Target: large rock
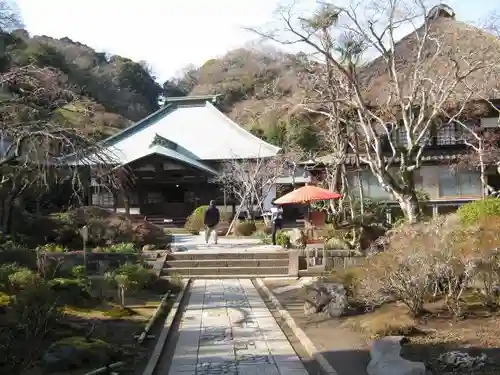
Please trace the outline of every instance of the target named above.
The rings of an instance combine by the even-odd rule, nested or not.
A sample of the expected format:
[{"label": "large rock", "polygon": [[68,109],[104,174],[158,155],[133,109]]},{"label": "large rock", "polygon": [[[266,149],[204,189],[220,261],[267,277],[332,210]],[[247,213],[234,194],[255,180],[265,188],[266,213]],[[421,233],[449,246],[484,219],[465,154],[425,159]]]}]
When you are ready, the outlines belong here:
[{"label": "large rock", "polygon": [[424,362],[412,362],[401,357],[401,342],[404,338],[400,336],[389,336],[374,341],[370,350],[370,355],[371,359],[367,367],[367,373],[370,375],[426,375],[426,368]]},{"label": "large rock", "polygon": [[119,351],[112,345],[101,340],[93,339],[88,340],[84,337],[76,336],[63,339],[52,344],[46,351],[43,356],[42,360],[44,368],[50,372],[57,372],[80,368],[95,367],[95,368],[115,362],[119,356]]},{"label": "large rock", "polygon": [[442,370],[452,373],[465,372],[471,373],[477,371],[486,366],[488,362],[488,356],[484,353],[478,356],[472,356],[468,353],[457,351],[452,351],[441,354],[438,359],[438,362]]},{"label": "large rock", "polygon": [[304,303],[304,312],[307,316],[313,313],[323,313],[328,315],[331,317],[339,317],[344,314],[348,307],[346,292],[342,284],[319,282],[311,286],[306,300]]}]

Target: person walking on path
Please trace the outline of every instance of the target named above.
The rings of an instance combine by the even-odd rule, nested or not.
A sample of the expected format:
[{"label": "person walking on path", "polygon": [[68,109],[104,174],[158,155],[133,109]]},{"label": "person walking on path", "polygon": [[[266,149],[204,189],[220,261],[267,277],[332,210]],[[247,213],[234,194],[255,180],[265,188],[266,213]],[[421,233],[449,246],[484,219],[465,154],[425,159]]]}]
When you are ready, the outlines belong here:
[{"label": "person walking on path", "polygon": [[272,233],[272,244],[276,246],[276,236],[278,229],[282,229],[283,223],[283,209],[275,204],[273,200],[273,207],[271,207],[271,211]]},{"label": "person walking on path", "polygon": [[211,233],[214,232],[214,243],[217,244],[218,238],[217,231],[217,227],[220,221],[220,214],[219,210],[216,206],[215,200],[211,200],[208,208],[205,212],[204,216],[205,234],[205,241],[207,245],[209,241]]}]

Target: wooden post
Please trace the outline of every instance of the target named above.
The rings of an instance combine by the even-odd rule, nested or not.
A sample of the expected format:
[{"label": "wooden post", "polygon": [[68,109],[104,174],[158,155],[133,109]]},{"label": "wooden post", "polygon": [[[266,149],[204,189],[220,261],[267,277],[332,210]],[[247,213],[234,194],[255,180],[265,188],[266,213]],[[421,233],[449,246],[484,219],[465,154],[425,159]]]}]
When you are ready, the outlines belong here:
[{"label": "wooden post", "polygon": [[83,253],[84,271],[86,276],[87,274],[87,253],[86,244],[88,240],[88,234],[89,236],[88,230],[88,226],[86,225],[81,228],[80,232],[83,242]]},{"label": "wooden post", "polygon": [[226,218],[227,216],[228,211],[227,208],[227,196],[225,187],[223,187],[223,200],[225,215]]}]

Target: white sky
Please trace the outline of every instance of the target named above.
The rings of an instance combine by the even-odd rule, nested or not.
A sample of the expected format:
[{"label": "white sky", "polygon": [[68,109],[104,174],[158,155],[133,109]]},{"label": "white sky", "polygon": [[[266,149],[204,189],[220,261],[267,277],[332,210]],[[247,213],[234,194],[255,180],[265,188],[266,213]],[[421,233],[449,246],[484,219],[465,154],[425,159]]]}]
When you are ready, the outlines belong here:
[{"label": "white sky", "polygon": [[[46,35],[58,38],[66,37],[90,46],[100,52],[107,52],[130,58],[135,61],[144,60],[150,64],[160,83],[164,81],[189,64],[201,65],[208,59],[222,55],[229,50],[256,39],[255,35],[242,29],[242,26],[258,26],[270,21],[280,0],[138,0],[16,0],[27,29],[33,35]],[[454,8],[459,19],[474,20],[482,16],[497,5],[495,0],[448,0],[447,3]],[[316,0],[306,0],[313,5]]]}]

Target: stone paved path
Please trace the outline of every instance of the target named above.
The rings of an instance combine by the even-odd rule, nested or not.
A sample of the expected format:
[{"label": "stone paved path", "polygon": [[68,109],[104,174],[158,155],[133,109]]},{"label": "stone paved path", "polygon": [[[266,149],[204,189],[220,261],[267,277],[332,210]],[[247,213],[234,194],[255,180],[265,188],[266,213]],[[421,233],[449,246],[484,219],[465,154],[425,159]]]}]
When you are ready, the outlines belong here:
[{"label": "stone paved path", "polygon": [[201,252],[220,253],[228,252],[233,253],[249,251],[255,252],[262,251],[278,250],[283,251],[282,246],[263,245],[259,239],[255,238],[227,238],[220,235],[217,246],[213,242],[213,238],[210,239],[208,247],[205,242],[203,234],[199,236],[179,234],[174,234],[172,247],[174,251],[178,251],[178,248],[181,248],[183,252],[187,251],[191,253]]},{"label": "stone paved path", "polygon": [[170,375],[303,375],[308,374],[299,358],[267,308],[252,283],[249,279],[230,279],[226,280],[196,280],[192,282],[190,300],[179,327],[179,335],[169,372]]}]

